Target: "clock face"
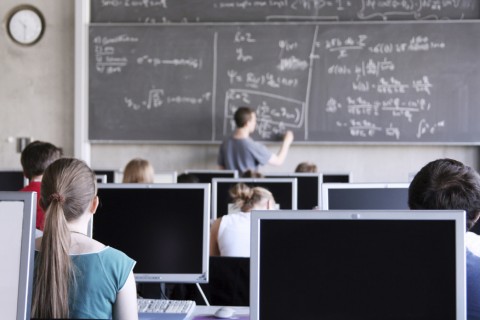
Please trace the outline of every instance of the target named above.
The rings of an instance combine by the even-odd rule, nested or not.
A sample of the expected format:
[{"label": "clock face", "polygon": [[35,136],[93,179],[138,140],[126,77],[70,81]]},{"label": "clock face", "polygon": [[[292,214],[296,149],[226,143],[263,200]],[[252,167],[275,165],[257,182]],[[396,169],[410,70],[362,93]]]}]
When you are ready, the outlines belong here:
[{"label": "clock face", "polygon": [[39,13],[31,9],[25,8],[17,11],[12,15],[8,22],[8,28],[10,35],[14,41],[24,45],[32,44],[39,40],[43,32],[43,21]]}]

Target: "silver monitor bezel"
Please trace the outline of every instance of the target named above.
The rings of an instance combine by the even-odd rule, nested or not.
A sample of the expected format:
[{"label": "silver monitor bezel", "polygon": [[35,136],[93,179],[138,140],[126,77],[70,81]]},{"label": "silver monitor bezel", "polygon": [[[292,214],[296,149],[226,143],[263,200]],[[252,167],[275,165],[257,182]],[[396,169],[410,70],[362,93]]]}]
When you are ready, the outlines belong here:
[{"label": "silver monitor bezel", "polygon": [[[182,274],[175,273],[169,274],[155,273],[150,274],[140,273],[134,273],[135,280],[139,282],[165,282],[188,283],[208,283],[209,252],[210,230],[210,184],[204,184],[196,183],[188,184],[166,183],[144,184],[129,183],[125,184],[121,183],[115,184],[99,184],[98,189],[179,189],[199,189],[204,190],[204,196],[203,221],[202,230],[203,234],[202,241],[202,269],[200,273]],[[122,248],[115,248],[120,250]]]},{"label": "silver monitor bezel", "polygon": [[292,206],[291,210],[297,210],[297,194],[298,190],[296,178],[214,178],[212,181],[212,195],[211,193],[212,209],[211,216],[212,220],[217,219],[217,204],[217,200],[218,196],[217,193],[219,183],[259,183],[263,182],[274,183],[292,183]]},{"label": "silver monitor bezel", "polygon": [[455,221],[456,261],[456,287],[457,297],[456,304],[457,312],[456,319],[466,319],[466,264],[465,241],[464,237],[466,228],[465,211],[459,210],[345,210],[336,210],[333,216],[332,211],[314,210],[300,210],[295,211],[291,210],[274,211],[270,210],[253,210],[251,217],[251,247],[250,270],[250,320],[260,320],[259,274],[261,253],[260,248],[261,235],[260,224],[261,220],[451,220]]},{"label": "silver monitor bezel", "polygon": [[21,236],[21,255],[20,253],[19,275],[17,305],[17,320],[30,319],[31,306],[33,282],[34,264],[35,232],[36,218],[37,192],[26,192],[2,191],[0,194],[0,202],[24,202]]}]

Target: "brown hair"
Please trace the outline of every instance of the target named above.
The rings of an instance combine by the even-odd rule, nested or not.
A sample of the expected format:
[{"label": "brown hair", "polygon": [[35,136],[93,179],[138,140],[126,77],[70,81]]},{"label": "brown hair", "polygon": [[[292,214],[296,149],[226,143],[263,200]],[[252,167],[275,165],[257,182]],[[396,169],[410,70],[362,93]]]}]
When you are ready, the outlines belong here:
[{"label": "brown hair", "polygon": [[317,172],[317,168],[316,164],[309,162],[302,162],[298,164],[295,170],[295,172],[310,172],[315,173]]},{"label": "brown hair", "polygon": [[71,285],[75,282],[74,268],[69,255],[69,250],[71,238],[67,223],[79,218],[86,211],[96,195],[96,181],[94,172],[83,162],[77,159],[63,158],[52,163],[46,170],[42,181],[40,202],[46,210],[46,217],[41,249],[35,264],[35,273],[32,306],[32,318],[68,318],[69,314],[68,298]]},{"label": "brown hair", "polygon": [[243,183],[238,183],[232,187],[229,191],[230,196],[234,200],[235,206],[240,208],[242,212],[250,212],[254,206],[261,202],[266,200],[270,200],[274,201],[274,198],[271,192],[264,188],[260,187],[250,187]]},{"label": "brown hair", "polygon": [[62,149],[57,147],[50,143],[41,141],[34,141],[26,146],[21,155],[21,162],[23,170],[25,177],[31,180],[34,177],[38,176],[43,175],[46,168],[53,162],[61,157],[62,157],[63,153]]},{"label": "brown hair", "polygon": [[151,164],[146,160],[139,158],[135,158],[130,161],[126,166],[124,172],[123,179],[123,183],[154,183],[154,170]]},{"label": "brown hair", "polygon": [[249,121],[252,119],[252,115],[254,112],[251,108],[243,106],[238,108],[234,114],[234,120],[237,127],[240,128],[244,127],[247,123]]}]

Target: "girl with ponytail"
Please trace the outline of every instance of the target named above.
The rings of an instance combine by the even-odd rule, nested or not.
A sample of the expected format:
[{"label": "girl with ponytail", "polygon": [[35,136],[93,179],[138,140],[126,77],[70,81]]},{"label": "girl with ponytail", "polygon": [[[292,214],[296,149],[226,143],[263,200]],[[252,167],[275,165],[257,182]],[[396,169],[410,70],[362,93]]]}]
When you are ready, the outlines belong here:
[{"label": "girl with ponytail", "polygon": [[275,208],[275,201],[272,194],[267,189],[260,187],[250,187],[242,183],[234,185],[230,190],[230,195],[234,202],[234,206],[238,211],[225,215],[214,221],[211,227],[210,250],[210,255],[215,256],[250,257],[250,212],[253,210],[266,210]]},{"label": "girl with ponytail", "polygon": [[99,202],[96,192],[96,181],[94,172],[81,160],[63,158],[54,162],[46,169],[42,181],[40,203],[45,210],[45,223],[43,237],[36,239],[34,288],[32,306],[32,317],[41,319],[50,318],[131,319],[138,319],[137,311],[136,292],[133,270],[135,262],[123,253],[96,241],[87,236],[88,224],[96,210]]}]

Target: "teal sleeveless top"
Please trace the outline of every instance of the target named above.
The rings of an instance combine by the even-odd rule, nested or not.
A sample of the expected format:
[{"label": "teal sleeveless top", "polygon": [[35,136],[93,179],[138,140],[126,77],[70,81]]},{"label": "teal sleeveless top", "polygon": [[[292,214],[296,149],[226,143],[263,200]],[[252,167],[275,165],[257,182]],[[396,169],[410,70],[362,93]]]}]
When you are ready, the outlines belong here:
[{"label": "teal sleeveless top", "polygon": [[112,314],[113,306],[116,300],[117,293],[123,288],[130,273],[135,265],[135,261],[122,252],[111,247],[107,247],[99,252],[76,255],[70,255],[76,268],[76,285],[72,286],[69,298],[69,318],[78,319],[112,319]]}]

